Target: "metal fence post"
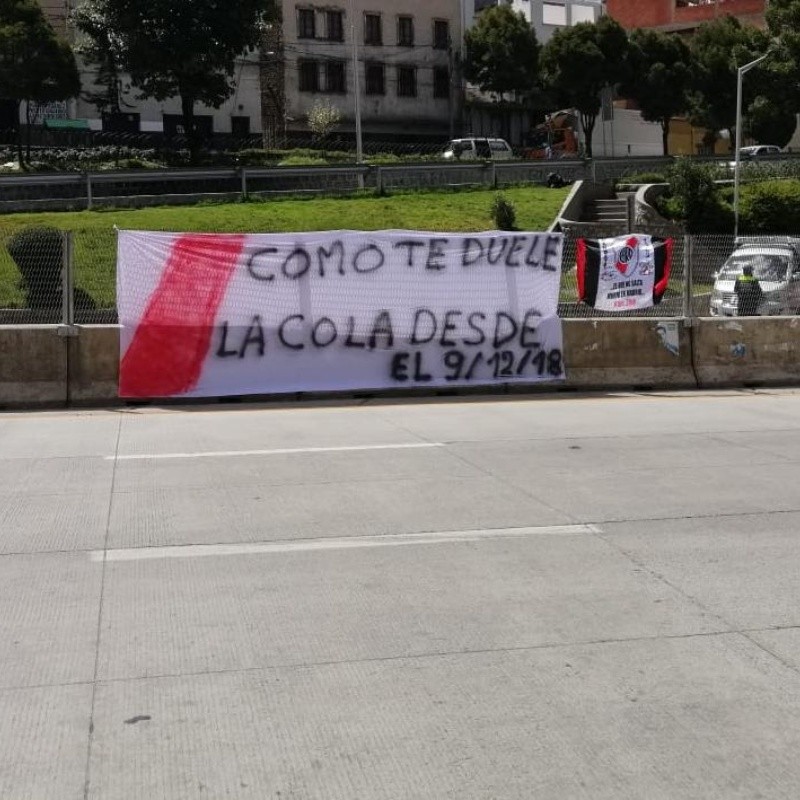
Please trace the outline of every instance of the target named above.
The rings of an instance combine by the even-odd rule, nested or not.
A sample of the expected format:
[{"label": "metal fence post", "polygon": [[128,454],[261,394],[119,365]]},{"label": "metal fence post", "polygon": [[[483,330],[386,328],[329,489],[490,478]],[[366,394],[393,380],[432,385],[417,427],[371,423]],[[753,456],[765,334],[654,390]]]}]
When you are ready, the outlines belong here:
[{"label": "metal fence post", "polygon": [[375,168],[376,182],[376,192],[379,196],[383,194],[383,172],[381,166],[377,165]]},{"label": "metal fence post", "polygon": [[684,262],[683,267],[684,271],[683,292],[683,311],[684,323],[686,327],[691,327],[694,314],[693,309],[693,274],[692,270],[693,254],[693,237],[688,234],[684,236],[684,254],[683,258]]},{"label": "metal fence post", "polygon": [[74,287],[73,264],[73,247],[72,232],[62,231],[62,268],[61,272],[62,294],[62,324],[66,326],[73,326],[75,321],[74,318]]},{"label": "metal fence post", "polygon": [[91,209],[93,205],[93,197],[91,175],[88,171],[86,174],[86,187],[87,205],[87,209]]},{"label": "metal fence post", "polygon": [[241,170],[241,190],[242,200],[246,200],[248,196],[247,185],[246,168],[242,167]]},{"label": "metal fence post", "polygon": [[498,185],[497,178],[497,165],[495,161],[491,161],[491,185],[493,189],[497,189]]}]

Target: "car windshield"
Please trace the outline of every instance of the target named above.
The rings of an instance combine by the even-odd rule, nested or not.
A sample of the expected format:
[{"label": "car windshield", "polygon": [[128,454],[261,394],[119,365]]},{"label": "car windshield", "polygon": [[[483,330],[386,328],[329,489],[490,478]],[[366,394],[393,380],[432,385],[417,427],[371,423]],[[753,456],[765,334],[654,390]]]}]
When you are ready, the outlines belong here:
[{"label": "car windshield", "polygon": [[720,273],[720,277],[724,279],[734,279],[742,274],[744,266],[749,265],[753,267],[753,275],[760,280],[771,281],[781,281],[786,279],[790,263],[789,255],[769,254],[734,254],[727,260]]}]

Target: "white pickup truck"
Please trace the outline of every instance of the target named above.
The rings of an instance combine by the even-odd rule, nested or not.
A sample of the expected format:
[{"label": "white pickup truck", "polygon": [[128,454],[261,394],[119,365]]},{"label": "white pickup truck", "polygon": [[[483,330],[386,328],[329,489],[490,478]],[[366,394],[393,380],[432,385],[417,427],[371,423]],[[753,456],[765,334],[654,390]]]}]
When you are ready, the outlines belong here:
[{"label": "white pickup truck", "polygon": [[741,237],[737,239],[736,248],[716,274],[710,304],[710,315],[715,316],[736,316],[738,312],[738,299],[734,290],[736,278],[742,275],[744,265],[752,266],[754,277],[758,279],[763,293],[763,300],[759,310],[759,315],[794,315],[800,313],[800,237],[764,236],[760,237]]}]

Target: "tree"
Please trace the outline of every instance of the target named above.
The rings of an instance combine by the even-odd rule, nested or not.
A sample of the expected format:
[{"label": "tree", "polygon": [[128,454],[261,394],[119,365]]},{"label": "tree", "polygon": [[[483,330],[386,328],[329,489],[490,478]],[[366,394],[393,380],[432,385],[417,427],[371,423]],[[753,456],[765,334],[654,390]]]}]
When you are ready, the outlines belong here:
[{"label": "tree", "polygon": [[653,30],[636,30],[630,36],[625,79],[620,89],[621,93],[636,102],[644,120],[661,124],[664,156],[668,155],[668,142],[671,118],[688,110],[688,94],[692,79],[691,57],[689,47],[678,34],[667,34]]},{"label": "tree", "polygon": [[464,65],[464,74],[467,80],[478,86],[482,91],[490,93],[501,99],[507,93],[528,93],[533,90],[537,80],[540,48],[535,32],[521,13],[515,12],[506,4],[488,8],[480,14],[477,24],[465,32],[466,51]]},{"label": "tree", "polygon": [[330,102],[317,100],[313,105],[307,116],[307,120],[308,126],[317,141],[321,143],[340,122],[342,116],[340,110]]},{"label": "tree", "polygon": [[[766,16],[769,34],[773,40],[773,54],[768,61],[769,75],[780,84],[770,92],[770,96],[777,99],[782,111],[783,124],[779,126],[782,134],[789,125],[788,114],[796,113],[800,106],[800,0],[771,0],[767,8]],[[751,123],[755,137],[755,126],[759,124],[756,120],[757,112],[751,108]],[[780,144],[783,137],[776,135],[772,143]]]},{"label": "tree", "polygon": [[[787,56],[792,58],[795,68],[800,70],[800,0],[771,0],[766,11],[766,17],[769,34],[774,38],[780,38],[782,48]],[[796,77],[800,82],[800,73]]]},{"label": "tree", "polygon": [[[734,17],[726,16],[700,26],[691,41],[694,69],[693,90],[691,94],[691,118],[694,123],[709,129],[715,140],[718,130],[727,129],[734,140],[736,117],[737,68],[751,61],[766,52],[768,45],[768,38],[766,34],[752,26],[743,25]],[[743,84],[745,109],[752,101],[760,82],[759,73],[764,74],[761,68],[748,75],[748,80]]]},{"label": "tree", "polygon": [[32,0],[0,0],[0,97],[14,101],[18,157],[21,167],[25,162],[19,118],[22,101],[26,103],[27,135],[27,158],[30,159],[30,129],[39,105],[68,98],[79,94],[80,80],[74,56],[68,44],[57,37],[38,4]]},{"label": "tree", "polygon": [[84,98],[101,112],[120,113],[120,84],[121,80],[120,67],[121,60],[120,43],[106,26],[105,20],[97,6],[92,4],[86,4],[77,8],[73,15],[73,20],[78,30],[84,34],[76,49],[86,62],[95,66],[96,70],[94,84],[101,90],[84,92]]},{"label": "tree", "polygon": [[624,79],[628,41],[625,31],[619,24],[609,17],[603,16],[595,23],[580,23],[571,27],[557,30],[543,49],[541,63],[545,83],[567,103],[575,107],[579,114],[584,133],[587,158],[592,158],[592,137],[596,119],[601,107],[601,92],[615,85]]},{"label": "tree", "polygon": [[248,49],[258,47],[263,23],[276,14],[274,0],[132,0],[87,0],[81,13],[98,21],[97,26],[85,26],[80,29],[94,41],[101,52],[105,46],[98,34],[113,43],[113,53],[120,69],[130,75],[132,85],[138,89],[142,97],[163,101],[175,96],[180,98],[184,126],[193,163],[198,160],[201,143],[195,120],[195,107],[199,102],[217,109],[233,92],[236,59]]},{"label": "tree", "polygon": [[749,134],[760,144],[772,144],[784,148],[792,138],[797,126],[796,105],[785,102],[781,103],[759,94],[748,107],[746,122]]}]

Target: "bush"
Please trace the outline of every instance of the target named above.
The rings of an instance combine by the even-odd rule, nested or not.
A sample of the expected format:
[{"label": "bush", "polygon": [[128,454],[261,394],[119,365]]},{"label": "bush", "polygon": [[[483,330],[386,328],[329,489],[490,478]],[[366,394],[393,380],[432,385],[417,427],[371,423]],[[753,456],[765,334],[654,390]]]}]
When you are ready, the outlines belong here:
[{"label": "bush", "polygon": [[718,169],[713,165],[697,163],[685,158],[679,158],[668,170],[666,175],[670,188],[668,196],[662,200],[660,207],[666,216],[685,221],[689,233],[714,232],[727,229],[732,225],[732,219],[728,227],[729,212],[719,195],[716,180]]},{"label": "bush", "polygon": [[636,173],[628,175],[624,175],[615,181],[618,184],[658,184],[667,182],[667,178],[665,173],[651,172],[645,172],[643,173]]},{"label": "bush", "polygon": [[685,218],[683,202],[678,198],[669,196],[656,199],[654,204],[661,215],[668,219],[686,223],[689,233],[732,233],[734,226],[734,217],[732,203],[727,200],[727,195],[716,195],[695,212],[691,223]]},{"label": "bush", "polygon": [[251,148],[239,151],[235,156],[235,161],[238,166],[246,167],[249,166],[258,167],[275,165],[278,161],[280,157],[275,151],[270,151],[259,148]]},{"label": "bush", "polygon": [[499,193],[494,199],[491,208],[491,215],[494,220],[498,230],[516,230],[516,211],[514,205]]},{"label": "bush", "polygon": [[782,234],[800,231],[800,180],[772,180],[742,187],[740,201],[740,228],[743,233],[756,234]]},{"label": "bush", "polygon": [[292,155],[280,161],[278,166],[323,166],[329,163],[326,159],[316,156]]},{"label": "bush", "polygon": [[28,307],[32,309],[53,309],[60,308],[62,301],[62,285],[61,274],[63,258],[63,234],[57,228],[43,226],[24,228],[8,240],[7,248],[22,276],[21,287],[27,298]]}]

